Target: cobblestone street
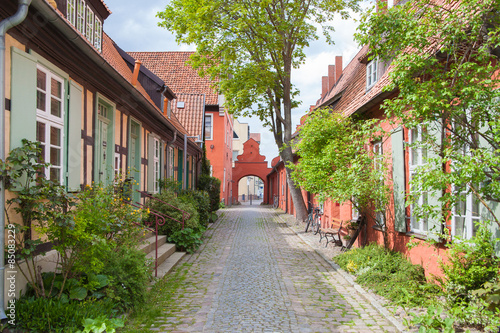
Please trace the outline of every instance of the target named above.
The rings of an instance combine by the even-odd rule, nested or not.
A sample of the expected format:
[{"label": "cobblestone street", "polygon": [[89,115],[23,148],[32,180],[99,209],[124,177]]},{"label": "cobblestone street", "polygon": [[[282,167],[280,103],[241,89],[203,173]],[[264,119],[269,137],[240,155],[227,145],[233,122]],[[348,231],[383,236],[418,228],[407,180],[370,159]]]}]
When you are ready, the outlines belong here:
[{"label": "cobblestone street", "polygon": [[172,273],[183,277],[172,298],[172,303],[164,307],[162,316],[158,317],[152,331],[167,332],[395,332],[399,331],[361,292],[308,244],[271,209],[264,206],[241,206],[222,210],[222,217],[207,231],[204,244],[195,254],[186,256]]}]

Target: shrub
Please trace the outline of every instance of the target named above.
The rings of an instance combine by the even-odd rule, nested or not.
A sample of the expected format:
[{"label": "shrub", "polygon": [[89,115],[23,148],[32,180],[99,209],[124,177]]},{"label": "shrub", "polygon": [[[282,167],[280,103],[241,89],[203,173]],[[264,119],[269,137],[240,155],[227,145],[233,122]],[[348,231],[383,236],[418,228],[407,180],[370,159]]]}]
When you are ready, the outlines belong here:
[{"label": "shrub", "polygon": [[480,225],[476,233],[475,237],[469,240],[458,240],[449,245],[449,250],[448,263],[442,263],[441,266],[445,278],[438,280],[443,284],[447,294],[447,299],[451,306],[455,303],[464,301],[468,302],[471,298],[472,291],[480,289],[486,282],[491,282],[497,277],[499,270],[500,258],[496,257],[495,252],[495,243],[491,241],[492,235],[485,225]]},{"label": "shrub", "polygon": [[37,298],[32,296],[30,297],[22,297],[16,303],[16,328],[24,329],[30,332],[60,332],[64,333],[75,332],[78,328],[83,328],[82,323],[85,318],[97,318],[101,316],[110,317],[114,316],[117,312],[113,309],[114,303],[112,299],[77,301],[66,301],[54,298]]},{"label": "shrub", "polygon": [[[156,211],[169,217],[165,219],[165,224],[159,227],[159,233],[170,236],[175,232],[181,230],[181,224],[177,221],[183,221],[183,211],[187,212],[190,217],[186,219],[184,227],[195,229],[195,230],[199,228],[199,218],[196,205],[191,198],[187,198],[186,196],[179,196],[174,192],[170,190],[164,190],[162,193],[153,195],[163,202],[152,199],[148,200],[146,206],[153,211]],[[154,223],[155,216],[151,214],[145,219],[150,223]]]},{"label": "shrub", "polygon": [[211,220],[211,215],[210,198],[207,192],[201,191],[195,190],[197,191],[189,191],[185,192],[184,196],[189,197],[194,205],[197,207],[199,218],[199,222],[201,226],[206,227]]},{"label": "shrub", "polygon": [[212,177],[208,175],[203,174],[199,176],[198,186],[198,190],[206,191],[210,198],[210,209],[213,213],[219,209],[220,195],[220,190],[221,182],[218,178]]},{"label": "shrub", "polygon": [[422,267],[411,263],[398,252],[387,250],[376,244],[371,244],[363,248],[357,248],[339,255],[333,259],[345,270],[357,275],[356,281],[361,284],[372,289],[379,294],[402,306],[421,305],[427,304],[431,297],[439,293],[440,289],[437,285],[428,283],[425,277],[424,271]]},{"label": "shrub", "polygon": [[198,230],[194,230],[190,228],[185,228],[184,230],[180,230],[175,232],[168,238],[169,242],[174,242],[180,249],[189,253],[192,253],[196,251],[202,243],[202,240],[201,240],[204,229],[203,227]]},{"label": "shrub", "polygon": [[122,247],[110,252],[103,259],[105,264],[102,273],[106,275],[109,279],[109,285],[107,295],[115,300],[117,307],[123,310],[130,309],[143,303],[152,272],[152,263],[146,259],[146,254],[136,248]]}]

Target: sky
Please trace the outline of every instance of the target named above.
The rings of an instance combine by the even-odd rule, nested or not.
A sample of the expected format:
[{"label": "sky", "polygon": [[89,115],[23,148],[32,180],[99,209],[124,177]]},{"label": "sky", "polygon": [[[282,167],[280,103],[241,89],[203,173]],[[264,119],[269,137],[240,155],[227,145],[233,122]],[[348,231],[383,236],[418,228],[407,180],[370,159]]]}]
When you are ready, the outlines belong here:
[{"label": "sky", "polygon": [[[144,1],[130,0],[103,0],[112,13],[104,22],[104,31],[123,49],[128,52],[133,51],[194,51],[194,46],[184,45],[178,45],[175,40],[174,35],[167,30],[157,26],[159,19],[154,15],[165,8],[168,0],[148,0]],[[335,56],[343,56],[343,63],[344,67],[350,62],[359,49],[358,45],[352,40],[357,24],[354,20],[342,20],[338,18],[333,18],[333,25],[337,31],[332,35],[336,45],[329,45],[322,39],[312,42],[305,52],[307,57],[305,63],[292,72],[292,82],[300,91],[300,97],[301,105],[292,111],[293,125],[293,132],[299,123],[301,118],[309,109],[310,105],[315,105],[321,94],[321,77],[328,75],[328,65],[335,63]],[[260,151],[261,155],[265,155],[268,163],[279,154],[272,134],[269,129],[263,127],[257,118],[237,118],[240,122],[250,124],[250,132],[261,133],[261,140]]]}]

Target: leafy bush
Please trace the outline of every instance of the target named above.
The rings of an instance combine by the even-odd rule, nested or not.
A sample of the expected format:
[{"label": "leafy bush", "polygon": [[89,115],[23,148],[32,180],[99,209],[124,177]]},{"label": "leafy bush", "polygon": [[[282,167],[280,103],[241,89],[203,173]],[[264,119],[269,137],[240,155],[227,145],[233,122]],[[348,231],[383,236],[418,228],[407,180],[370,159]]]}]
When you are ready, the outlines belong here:
[{"label": "leafy bush", "polygon": [[198,185],[198,190],[206,191],[208,193],[210,200],[210,209],[213,213],[219,209],[220,195],[220,190],[221,182],[218,178],[212,177],[208,175],[203,174],[199,176]]},{"label": "leafy bush", "polygon": [[203,242],[201,240],[204,229],[205,228],[201,228],[197,231],[190,228],[186,228],[175,232],[168,238],[169,242],[174,242],[180,249],[189,253],[195,252]]},{"label": "leafy bush", "polygon": [[111,317],[115,315],[114,305],[114,301],[110,299],[79,301],[66,301],[61,299],[51,298],[37,298],[32,296],[30,297],[22,297],[16,303],[16,328],[24,329],[30,332],[59,332],[64,333],[75,332],[78,328],[83,328],[82,323],[86,318]]},{"label": "leafy bush", "polygon": [[377,293],[385,297],[402,306],[423,305],[427,304],[432,296],[437,295],[440,291],[439,286],[427,282],[423,268],[418,265],[413,265],[398,252],[390,251],[376,244],[371,244],[363,248],[357,248],[341,254],[333,259],[344,269],[358,276],[355,281],[372,289]]},{"label": "leafy bush", "polygon": [[[145,205],[152,211],[156,211],[171,218],[165,218],[165,224],[159,227],[159,233],[165,235],[171,235],[182,228],[181,224],[184,214],[184,227],[186,228],[199,229],[199,218],[196,205],[191,198],[184,196],[178,196],[175,192],[166,189],[161,193],[153,195],[154,197],[162,201],[151,199]],[[145,219],[149,223],[154,223],[155,217],[152,213]],[[183,213],[182,211],[186,212],[187,214]]]},{"label": "leafy bush", "polygon": [[107,291],[107,295],[115,300],[117,307],[121,309],[129,309],[141,304],[144,302],[152,271],[152,263],[146,259],[146,254],[136,248],[122,247],[114,251],[110,251],[103,260],[105,265],[102,271],[109,279],[109,286]]},{"label": "leafy bush", "polygon": [[449,245],[448,263],[442,262],[441,267],[444,274],[444,278],[439,280],[445,288],[447,296],[447,300],[452,307],[454,303],[459,303],[463,301],[467,302],[471,299],[472,291],[480,289],[487,282],[491,282],[498,276],[500,260],[495,254],[495,243],[491,241],[492,235],[485,225],[480,225],[476,233],[475,237],[469,240],[458,240]]},{"label": "leafy bush", "polygon": [[210,198],[207,192],[203,191],[189,191],[185,193],[185,196],[190,197],[192,201],[197,208],[198,213],[199,217],[199,222],[201,226],[206,227],[211,220],[212,216],[210,204]]},{"label": "leafy bush", "polygon": [[116,327],[124,327],[124,319],[114,318],[110,319],[105,316],[101,316],[94,319],[88,318],[83,321],[84,331],[79,331],[76,333],[100,333],[104,332],[108,333],[112,333],[116,332]]}]

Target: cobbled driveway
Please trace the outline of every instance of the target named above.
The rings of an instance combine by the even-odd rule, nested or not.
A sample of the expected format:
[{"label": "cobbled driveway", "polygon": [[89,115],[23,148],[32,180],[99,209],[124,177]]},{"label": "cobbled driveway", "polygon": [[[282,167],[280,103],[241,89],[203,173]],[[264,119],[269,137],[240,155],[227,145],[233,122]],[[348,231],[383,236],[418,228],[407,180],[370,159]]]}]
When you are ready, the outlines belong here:
[{"label": "cobbled driveway", "polygon": [[172,304],[165,308],[162,316],[158,317],[152,331],[169,332],[398,332],[396,328],[327,262],[293,232],[275,213],[273,209],[260,206],[242,206],[222,210],[223,215],[206,233],[205,243],[195,254],[188,256],[171,274],[184,270],[182,286],[177,288],[172,298]]}]

